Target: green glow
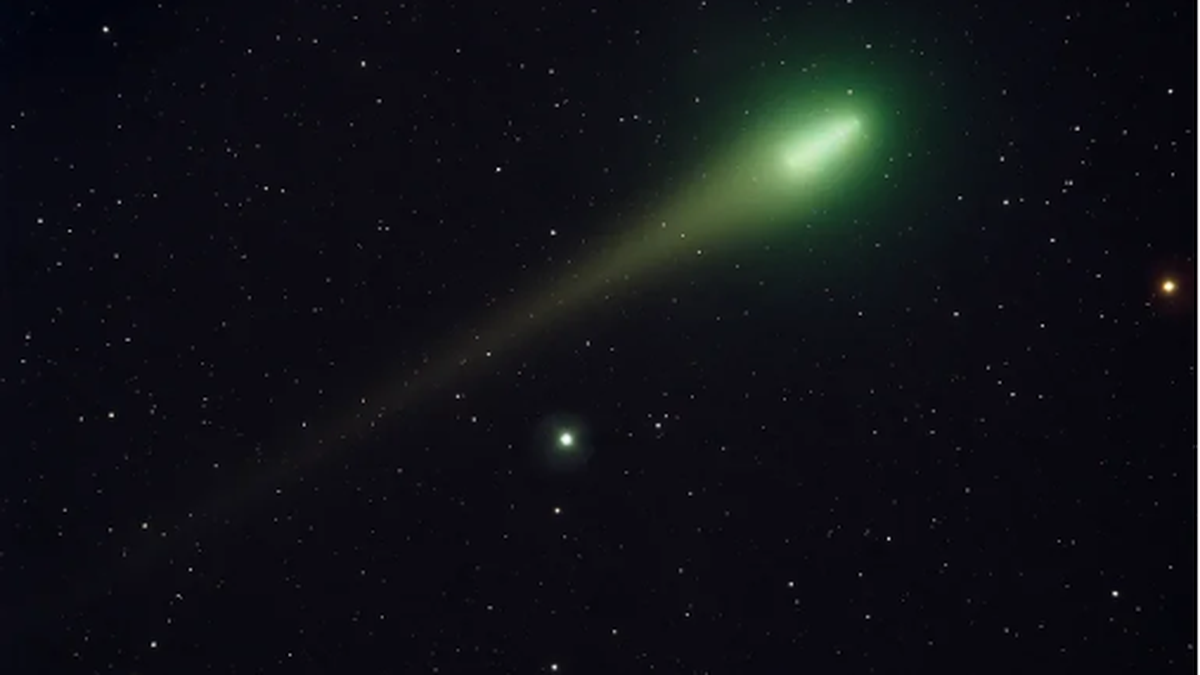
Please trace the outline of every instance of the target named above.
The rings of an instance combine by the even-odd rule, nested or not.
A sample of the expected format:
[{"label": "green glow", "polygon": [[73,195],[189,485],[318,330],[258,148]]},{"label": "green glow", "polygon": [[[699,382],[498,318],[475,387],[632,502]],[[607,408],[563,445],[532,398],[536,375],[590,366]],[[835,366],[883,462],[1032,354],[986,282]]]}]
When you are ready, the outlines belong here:
[{"label": "green glow", "polygon": [[564,431],[559,436],[558,440],[560,448],[569,449],[574,445],[574,437],[572,433],[568,431]]},{"label": "green glow", "polygon": [[863,125],[857,116],[848,116],[817,127],[791,146],[785,154],[784,164],[790,169],[801,175],[809,175],[819,172],[829,165],[830,161],[846,149],[847,145],[857,137]]},{"label": "green glow", "polygon": [[[829,204],[832,198],[851,193],[874,141],[871,136],[874,105],[863,97],[842,95],[801,102],[786,102],[763,108],[730,143],[714,154],[714,159],[701,165],[702,174],[682,188],[663,210],[661,219],[675,229],[673,244],[684,249],[732,250],[731,247],[758,241],[762,235],[774,236],[782,226],[790,230],[818,204]],[[634,254],[623,257],[622,261],[636,261],[636,254],[650,254],[650,245],[630,246]]]}]

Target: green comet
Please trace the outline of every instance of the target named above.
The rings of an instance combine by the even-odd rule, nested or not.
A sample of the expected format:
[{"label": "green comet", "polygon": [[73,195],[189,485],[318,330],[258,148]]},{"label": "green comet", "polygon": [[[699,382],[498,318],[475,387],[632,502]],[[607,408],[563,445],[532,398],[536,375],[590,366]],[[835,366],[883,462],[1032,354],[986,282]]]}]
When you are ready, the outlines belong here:
[{"label": "green comet", "polygon": [[[213,514],[236,508],[253,495],[268,492],[263,487],[291,479],[347,445],[378,433],[381,421],[451,387],[458,387],[473,373],[498,371],[501,358],[526,348],[572,315],[613,305],[607,301],[625,287],[683,268],[683,263],[748,240],[747,233],[772,233],[771,224],[796,222],[826,187],[843,180],[859,147],[869,138],[864,110],[849,108],[847,99],[827,100],[759,113],[755,123],[702,166],[695,179],[628,224],[615,223],[609,232],[589,239],[586,254],[567,264],[556,281],[540,284],[489,314],[466,320],[458,334],[438,342],[445,347],[425,357],[417,367],[407,363],[384,376],[344,406],[280,443],[292,450],[275,467],[250,477],[244,484],[224,489],[201,510]],[[578,425],[554,424],[541,448],[554,469],[583,466],[593,449]]]}]

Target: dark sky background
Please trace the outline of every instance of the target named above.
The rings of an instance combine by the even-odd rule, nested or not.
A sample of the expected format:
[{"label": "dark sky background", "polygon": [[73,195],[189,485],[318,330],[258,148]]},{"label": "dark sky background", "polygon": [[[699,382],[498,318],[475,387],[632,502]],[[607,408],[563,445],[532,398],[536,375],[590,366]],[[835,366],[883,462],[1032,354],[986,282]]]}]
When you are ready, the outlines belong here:
[{"label": "dark sky background", "polygon": [[[0,475],[0,673],[773,673],[1196,672],[1196,3],[1186,2],[561,2],[214,2],[6,3],[0,11],[0,105],[4,460]],[[787,232],[638,277],[606,301],[583,302],[492,361],[431,388],[400,412],[378,411],[360,398],[478,330],[490,311],[549,287],[592,253],[599,237],[631,228],[775,100],[850,89],[873,106],[875,154],[847,188],[795,216]],[[355,438],[333,443],[328,420],[357,409],[380,424]],[[568,428],[581,444],[564,466],[549,436]]]}]

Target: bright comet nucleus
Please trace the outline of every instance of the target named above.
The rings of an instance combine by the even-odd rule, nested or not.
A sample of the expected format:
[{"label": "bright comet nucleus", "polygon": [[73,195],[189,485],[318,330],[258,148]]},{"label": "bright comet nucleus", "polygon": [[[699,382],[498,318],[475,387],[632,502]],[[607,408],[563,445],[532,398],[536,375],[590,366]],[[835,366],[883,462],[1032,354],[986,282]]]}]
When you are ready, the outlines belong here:
[{"label": "bright comet nucleus", "polygon": [[559,435],[558,442],[561,448],[571,448],[574,444],[574,437],[572,433],[568,431],[564,431]]},{"label": "bright comet nucleus", "polygon": [[838,153],[861,132],[862,126],[861,120],[856,116],[852,115],[836,119],[813,130],[788,146],[785,152],[785,163],[789,169],[805,174],[815,173],[827,166]]}]

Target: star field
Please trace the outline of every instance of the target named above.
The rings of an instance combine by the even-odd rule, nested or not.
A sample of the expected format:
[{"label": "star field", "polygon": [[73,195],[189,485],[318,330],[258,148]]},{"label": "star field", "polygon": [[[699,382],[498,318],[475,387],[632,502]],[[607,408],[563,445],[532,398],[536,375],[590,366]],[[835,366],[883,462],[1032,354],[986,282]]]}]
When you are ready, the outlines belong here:
[{"label": "star field", "polygon": [[[7,457],[0,479],[0,673],[301,673],[1196,672],[1196,7],[1186,2],[1025,3],[840,0],[770,4],[721,0],[631,4],[215,2],[0,8],[0,163]],[[836,178],[785,186],[789,209],[762,209],[756,192],[736,192],[786,168]],[[823,134],[788,131],[790,110],[835,122]],[[764,128],[780,132],[761,167],[746,149]],[[726,217],[756,213],[755,227]]]}]

